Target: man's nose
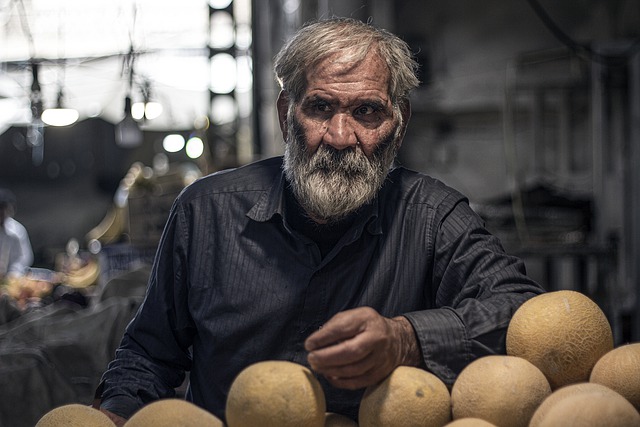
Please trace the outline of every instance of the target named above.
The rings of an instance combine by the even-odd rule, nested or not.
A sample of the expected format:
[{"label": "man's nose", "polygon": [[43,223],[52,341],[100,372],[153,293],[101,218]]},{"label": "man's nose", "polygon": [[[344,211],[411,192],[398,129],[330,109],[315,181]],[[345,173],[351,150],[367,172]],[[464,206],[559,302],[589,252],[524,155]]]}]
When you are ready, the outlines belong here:
[{"label": "man's nose", "polygon": [[342,150],[351,147],[355,147],[357,144],[357,137],[349,116],[345,113],[340,113],[333,115],[328,124],[328,127],[323,139],[323,142],[338,150]]}]

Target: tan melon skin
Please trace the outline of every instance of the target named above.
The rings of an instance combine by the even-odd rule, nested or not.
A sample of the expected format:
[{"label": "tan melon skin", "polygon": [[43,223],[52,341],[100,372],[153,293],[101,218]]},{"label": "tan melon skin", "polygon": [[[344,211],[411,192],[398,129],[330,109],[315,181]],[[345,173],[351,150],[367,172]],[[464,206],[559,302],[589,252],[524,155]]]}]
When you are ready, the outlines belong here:
[{"label": "tan melon skin", "polygon": [[501,427],[527,427],[530,420],[535,410],[546,397],[552,393],[547,380],[542,372],[527,360],[513,356],[501,355],[484,356],[474,361],[462,370],[453,386],[451,394],[453,419],[470,418],[480,418]]},{"label": "tan melon skin", "polygon": [[366,389],[360,404],[358,423],[360,427],[387,427],[391,426],[416,427],[442,427],[451,420],[450,405],[450,394],[445,384],[437,377],[429,372],[418,368],[406,366],[399,366],[383,381]]},{"label": "tan melon skin", "polygon": [[115,424],[103,413],[98,410],[88,406],[80,404],[68,404],[53,409],[47,413],[37,422],[36,427],[115,427]]},{"label": "tan melon skin", "polygon": [[629,401],[618,394],[605,396],[594,393],[583,393],[566,397],[553,406],[541,420],[539,427],[599,427],[603,426],[610,427],[635,427],[640,426],[640,415]]},{"label": "tan melon skin", "polygon": [[334,413],[327,413],[325,418],[325,422],[324,427],[358,427],[358,424],[350,418],[340,414]]},{"label": "tan melon skin", "polygon": [[145,406],[136,412],[124,425],[126,427],[183,427],[195,427],[199,426],[208,427],[224,427],[222,421],[207,411],[199,407],[194,404],[181,399],[164,399],[156,401]]},{"label": "tan melon skin", "polygon": [[228,396],[226,406],[226,417],[227,427],[323,427],[325,422],[326,403],[324,393],[320,384],[308,368],[292,362],[271,360],[259,362],[249,366],[240,372],[232,384]]},{"label": "tan melon skin", "polygon": [[640,412],[640,343],[630,343],[632,344],[623,345],[612,350],[601,357],[595,365],[590,376],[590,382],[604,385],[619,393],[629,401]]},{"label": "tan melon skin", "polygon": [[588,382],[581,383],[576,383],[562,387],[556,390],[542,402],[542,404],[536,409],[528,427],[539,427],[542,420],[549,410],[556,404],[567,397],[579,394],[588,393],[592,393],[601,396],[615,396],[619,394],[609,388],[602,385]]},{"label": "tan melon skin", "polygon": [[507,354],[524,358],[539,368],[546,376],[553,390],[568,384],[588,381],[592,368],[599,359],[613,348],[613,337],[611,327],[605,315],[597,305],[585,295],[574,291],[562,290],[539,295],[527,301],[514,313],[507,330],[506,343]]}]

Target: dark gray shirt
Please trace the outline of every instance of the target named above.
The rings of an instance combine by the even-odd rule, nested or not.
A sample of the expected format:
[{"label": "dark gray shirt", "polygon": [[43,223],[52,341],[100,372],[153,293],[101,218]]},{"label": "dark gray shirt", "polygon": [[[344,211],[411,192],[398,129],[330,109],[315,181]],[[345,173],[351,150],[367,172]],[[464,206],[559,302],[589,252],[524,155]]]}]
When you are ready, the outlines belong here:
[{"label": "dark gray shirt", "polygon": [[[543,290],[525,275],[523,262],[505,254],[498,240],[487,232],[462,195],[428,176],[400,168],[392,170],[377,199],[364,207],[332,249],[321,252],[314,241],[292,228],[287,216],[281,158],[274,158],[206,177],[186,188],[174,203],[156,256],[145,301],[126,332],[115,358],[104,375],[103,407],[126,417],[146,402],[170,396],[190,370],[188,399],[223,419],[227,391],[238,372],[251,363],[268,359],[283,359],[307,365],[304,339],[339,311],[361,306],[370,306],[386,317],[405,315],[415,328],[426,368],[451,386],[460,370],[477,357],[505,351],[505,334],[510,318],[520,304]],[[327,410],[356,418],[362,390],[351,391],[336,389],[321,379],[327,400]]]}]

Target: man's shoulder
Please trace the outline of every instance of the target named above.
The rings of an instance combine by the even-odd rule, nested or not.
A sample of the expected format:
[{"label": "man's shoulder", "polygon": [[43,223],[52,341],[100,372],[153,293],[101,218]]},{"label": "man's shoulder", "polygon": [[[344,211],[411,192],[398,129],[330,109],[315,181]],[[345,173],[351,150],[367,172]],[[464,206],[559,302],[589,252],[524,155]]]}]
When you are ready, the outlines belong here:
[{"label": "man's shoulder", "polygon": [[442,205],[443,203],[452,204],[467,200],[467,198],[457,190],[447,185],[438,179],[430,176],[424,173],[402,167],[396,167],[389,175],[387,192],[390,196],[399,198],[410,204],[422,204],[434,207]]},{"label": "man's shoulder", "polygon": [[184,200],[217,193],[242,193],[261,192],[270,188],[273,184],[275,178],[281,174],[282,157],[273,157],[254,162],[234,168],[226,169],[215,172],[201,178],[190,185],[182,192],[181,197]]}]

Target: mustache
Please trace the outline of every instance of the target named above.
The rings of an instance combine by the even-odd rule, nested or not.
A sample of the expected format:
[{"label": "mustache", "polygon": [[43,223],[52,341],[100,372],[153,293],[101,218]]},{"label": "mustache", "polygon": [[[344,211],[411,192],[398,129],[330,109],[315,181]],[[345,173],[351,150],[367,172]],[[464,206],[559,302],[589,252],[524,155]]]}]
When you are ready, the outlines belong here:
[{"label": "mustache", "polygon": [[374,150],[371,154],[371,158],[367,157],[359,145],[341,150],[336,149],[329,145],[321,144],[315,152],[309,152],[306,135],[303,127],[295,117],[290,122],[289,143],[295,144],[299,146],[304,154],[305,160],[309,162],[312,170],[319,170],[325,172],[341,172],[349,176],[362,175],[366,174],[369,168],[384,169],[391,159],[389,159],[390,155],[395,156],[395,150],[391,149],[398,139],[398,128],[394,129],[385,135],[376,145]]},{"label": "mustache", "polygon": [[350,176],[361,175],[366,173],[368,165],[368,161],[361,150],[356,147],[342,150],[338,150],[330,146],[325,145],[321,145],[311,158],[311,165],[313,169],[323,171],[330,173],[335,172]]}]

